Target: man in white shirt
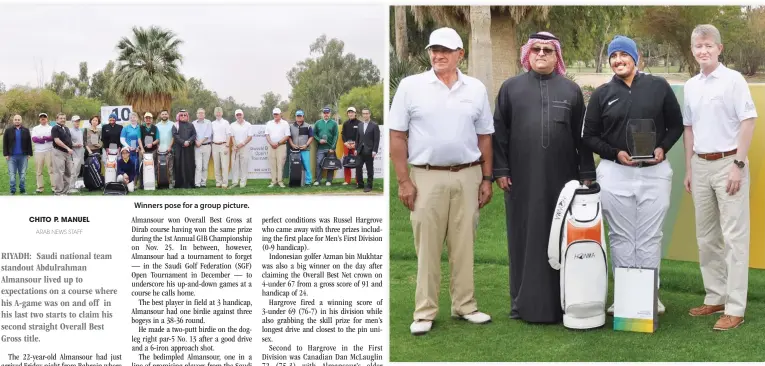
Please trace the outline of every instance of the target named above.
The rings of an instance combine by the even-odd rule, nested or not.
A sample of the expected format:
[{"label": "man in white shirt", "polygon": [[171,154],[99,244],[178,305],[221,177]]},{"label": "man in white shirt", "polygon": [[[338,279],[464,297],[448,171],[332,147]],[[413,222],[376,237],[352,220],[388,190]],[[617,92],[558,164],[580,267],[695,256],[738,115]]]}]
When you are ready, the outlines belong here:
[{"label": "man in white shirt", "polygon": [[79,192],[75,184],[79,176],[84,160],[84,136],[85,130],[81,128],[81,119],[78,115],[72,116],[72,127],[69,128],[73,146],[74,153],[72,155],[72,162],[71,177],[69,185],[70,191],[69,193],[77,193]]},{"label": "man in white shirt", "polygon": [[197,110],[197,119],[193,123],[196,133],[195,166],[195,175],[194,186],[195,188],[206,187],[206,185],[208,174],[208,168],[211,155],[212,133],[213,132],[211,122],[205,118],[205,111],[202,107]]},{"label": "man in white shirt", "polygon": [[52,177],[53,168],[52,163],[52,159],[53,139],[51,135],[52,127],[49,123],[47,113],[39,113],[39,124],[32,129],[31,133],[34,150],[35,163],[36,167],[36,182],[37,186],[36,193],[43,193],[45,186],[45,182],[43,176],[43,169],[47,168],[52,191],[55,191],[55,183]]},{"label": "man in white shirt", "polygon": [[701,69],[701,73],[686,82],[684,89],[684,143],[686,154],[686,175],[683,184],[694,200],[697,242],[699,249],[699,261],[706,294],[703,305],[690,310],[690,316],[702,316],[723,313],[714,326],[714,330],[726,330],[735,328],[743,323],[747,299],[750,235],[750,213],[749,190],[750,180],[747,155],[751,142],[757,113],[746,81],[741,74],[719,63],[718,58],[723,48],[719,31],[713,25],[698,25],[691,34],[691,50]]},{"label": "man in white shirt", "polygon": [[250,158],[249,150],[247,147],[253,136],[252,125],[248,122],[244,120],[243,112],[240,108],[235,111],[236,121],[230,125],[233,142],[233,162],[232,166],[233,172],[233,179],[231,184],[232,188],[238,184],[242,188],[246,187],[248,175],[248,169]]},{"label": "man in white shirt", "polygon": [[290,128],[288,122],[281,120],[281,110],[275,107],[272,112],[273,116],[273,120],[266,122],[265,135],[269,145],[268,154],[268,159],[270,168],[271,178],[270,188],[277,184],[284,189],[285,186],[282,180],[286,158],[286,143],[290,136]]},{"label": "man in white shirt", "polygon": [[[427,48],[432,66],[431,70],[405,78],[401,81],[391,105],[389,120],[391,156],[399,182],[399,198],[410,211],[418,263],[414,318],[409,331],[416,336],[429,332],[438,311],[442,246],[446,240],[451,271],[451,315],[478,324],[489,322],[492,317],[479,311],[474,295],[473,260],[473,247],[480,209],[491,200],[492,150],[491,135],[494,131],[493,119],[486,88],[478,79],[462,74],[457,67],[464,56],[463,43],[456,31],[449,28],[440,28],[431,33]],[[407,170],[407,158],[412,170]]]},{"label": "man in white shirt", "polygon": [[232,133],[230,122],[222,118],[223,112],[221,107],[215,107],[214,112],[216,120],[211,123],[212,127],[212,152],[214,167],[214,173],[216,181],[216,187],[227,189],[229,178],[229,165],[230,157],[229,152]]}]

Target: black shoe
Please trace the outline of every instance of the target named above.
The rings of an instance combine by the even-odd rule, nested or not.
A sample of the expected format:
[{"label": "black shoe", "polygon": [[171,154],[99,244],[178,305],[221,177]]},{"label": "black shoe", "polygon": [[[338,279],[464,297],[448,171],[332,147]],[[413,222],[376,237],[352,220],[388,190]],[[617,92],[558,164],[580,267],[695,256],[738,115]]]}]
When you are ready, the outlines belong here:
[{"label": "black shoe", "polygon": [[362,189],[365,187],[362,185],[357,185],[356,188],[358,189]]},{"label": "black shoe", "polygon": [[366,187],[365,189],[364,187],[364,192],[371,192],[372,190],[372,188],[370,187]]},{"label": "black shoe", "polygon": [[25,190],[21,190],[20,193],[21,194],[23,195],[27,193],[26,192]]},{"label": "black shoe", "polygon": [[11,191],[10,193],[11,195],[15,195],[15,191]]}]

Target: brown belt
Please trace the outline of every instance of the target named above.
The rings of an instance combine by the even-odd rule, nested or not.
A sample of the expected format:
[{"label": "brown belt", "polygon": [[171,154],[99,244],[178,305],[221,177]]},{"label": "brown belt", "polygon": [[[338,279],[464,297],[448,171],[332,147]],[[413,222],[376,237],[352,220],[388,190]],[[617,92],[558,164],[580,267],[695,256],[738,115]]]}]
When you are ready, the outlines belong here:
[{"label": "brown belt", "polygon": [[697,156],[705,160],[712,161],[717,160],[723,158],[727,156],[735,155],[737,153],[737,149],[733,149],[733,150],[726,152],[707,153],[705,154],[697,154]]},{"label": "brown belt", "polygon": [[448,166],[435,166],[427,164],[425,165],[413,165],[413,167],[419,168],[427,170],[439,170],[455,172],[462,170],[462,169],[482,164],[482,161],[475,161],[475,162],[456,165]]},{"label": "brown belt", "polygon": [[214,144],[219,145],[226,144],[225,140],[224,142],[214,142]]}]

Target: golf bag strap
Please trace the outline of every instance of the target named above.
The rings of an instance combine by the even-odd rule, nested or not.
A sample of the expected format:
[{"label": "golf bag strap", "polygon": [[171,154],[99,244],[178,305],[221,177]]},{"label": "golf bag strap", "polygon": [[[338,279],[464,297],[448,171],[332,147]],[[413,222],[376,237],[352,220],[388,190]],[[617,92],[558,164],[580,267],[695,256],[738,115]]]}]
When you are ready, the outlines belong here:
[{"label": "golf bag strap", "polygon": [[561,232],[566,221],[567,214],[570,206],[576,193],[576,190],[580,187],[580,183],[576,180],[572,180],[565,185],[560,194],[556,204],[552,223],[548,245],[548,262],[553,269],[558,270],[561,268],[560,260],[561,248]]}]

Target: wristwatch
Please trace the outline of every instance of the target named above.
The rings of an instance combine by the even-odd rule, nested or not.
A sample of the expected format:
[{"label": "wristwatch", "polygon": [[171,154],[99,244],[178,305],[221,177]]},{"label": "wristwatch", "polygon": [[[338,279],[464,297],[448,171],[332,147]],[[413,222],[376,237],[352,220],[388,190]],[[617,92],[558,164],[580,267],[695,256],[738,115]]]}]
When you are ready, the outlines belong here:
[{"label": "wristwatch", "polygon": [[734,164],[735,164],[739,167],[737,168],[743,169],[745,167],[745,163],[744,161],[734,160]]},{"label": "wristwatch", "polygon": [[483,181],[490,181],[491,183],[492,179],[492,176],[483,176]]}]

